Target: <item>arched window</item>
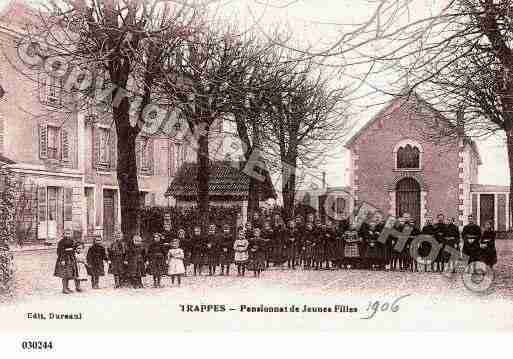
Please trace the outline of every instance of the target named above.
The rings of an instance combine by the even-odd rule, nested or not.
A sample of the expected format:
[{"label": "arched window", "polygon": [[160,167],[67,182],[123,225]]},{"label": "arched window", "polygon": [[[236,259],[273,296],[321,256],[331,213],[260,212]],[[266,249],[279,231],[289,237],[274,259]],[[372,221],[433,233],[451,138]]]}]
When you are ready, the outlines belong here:
[{"label": "arched window", "polygon": [[411,141],[407,140],[397,144],[394,150],[394,155],[395,159],[396,169],[406,170],[419,169],[421,168],[421,159],[422,149],[420,145]]}]

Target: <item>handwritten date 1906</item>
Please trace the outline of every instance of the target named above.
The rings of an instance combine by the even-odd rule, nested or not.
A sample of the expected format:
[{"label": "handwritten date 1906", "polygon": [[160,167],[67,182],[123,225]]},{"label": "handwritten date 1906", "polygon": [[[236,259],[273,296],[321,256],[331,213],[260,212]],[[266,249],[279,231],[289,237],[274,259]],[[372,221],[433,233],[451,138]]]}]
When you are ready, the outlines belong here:
[{"label": "handwritten date 1906", "polygon": [[375,316],[377,312],[388,312],[386,311],[396,312],[400,309],[399,305],[399,301],[411,295],[412,294],[408,294],[397,298],[391,303],[384,301],[385,302],[377,301],[369,301],[366,309],[367,313],[369,313],[367,317],[363,317],[360,319],[371,319]]}]

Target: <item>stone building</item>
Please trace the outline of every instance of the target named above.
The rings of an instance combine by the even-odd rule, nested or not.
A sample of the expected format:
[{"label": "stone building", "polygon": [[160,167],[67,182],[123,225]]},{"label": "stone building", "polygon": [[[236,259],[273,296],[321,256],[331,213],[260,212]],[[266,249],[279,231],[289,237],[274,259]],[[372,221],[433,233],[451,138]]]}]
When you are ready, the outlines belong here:
[{"label": "stone building", "polygon": [[[0,84],[4,92],[0,99],[0,156],[12,171],[22,175],[37,186],[37,211],[26,218],[27,222],[36,221],[31,238],[42,240],[54,240],[60,236],[65,228],[72,227],[77,236],[86,235],[101,229],[106,237],[110,236],[120,221],[119,191],[116,174],[116,137],[111,115],[107,113],[101,113],[91,108],[72,108],[68,93],[63,90],[63,82],[31,67],[29,72],[20,52],[26,22],[37,17],[35,11],[18,0],[14,0],[4,8],[0,15],[0,42],[2,46],[0,57]],[[182,164],[188,161],[194,161],[196,156],[194,151],[181,136],[186,129],[186,121],[178,121],[173,137],[159,133],[149,136],[142,132],[137,140],[137,156],[141,202],[147,205],[173,205],[172,200],[163,195]],[[211,128],[212,137],[210,152],[214,158],[223,158],[222,121],[218,121]]]},{"label": "stone building", "polygon": [[412,96],[395,98],[348,140],[344,146],[350,151],[350,180],[351,192],[356,207],[361,203],[367,203],[379,209],[386,215],[398,216],[406,212],[412,214],[418,224],[423,225],[428,215],[435,217],[442,212],[446,217],[454,217],[460,226],[466,224],[467,216],[473,213],[477,223],[483,225],[485,221],[490,220],[494,223],[496,229],[502,231],[510,228],[511,221],[508,215],[509,187],[483,185],[478,183],[478,173],[481,160],[476,144],[463,134],[453,141],[434,141],[430,135],[434,130],[442,132],[445,126],[453,126],[443,116],[417,95]]}]

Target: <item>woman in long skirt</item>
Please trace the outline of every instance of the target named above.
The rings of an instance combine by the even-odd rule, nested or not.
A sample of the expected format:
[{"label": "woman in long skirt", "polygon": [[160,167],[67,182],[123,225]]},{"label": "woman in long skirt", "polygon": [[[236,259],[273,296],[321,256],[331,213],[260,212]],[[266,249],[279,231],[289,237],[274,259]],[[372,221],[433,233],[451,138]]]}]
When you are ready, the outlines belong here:
[{"label": "woman in long skirt", "polygon": [[77,292],[81,292],[80,283],[78,280],[78,268],[75,253],[75,244],[72,238],[71,230],[66,230],[62,239],[58,242],[57,249],[57,259],[55,265],[54,276],[58,277],[62,279],[62,291],[65,295],[73,292],[69,289],[69,280],[75,280],[75,287]]}]

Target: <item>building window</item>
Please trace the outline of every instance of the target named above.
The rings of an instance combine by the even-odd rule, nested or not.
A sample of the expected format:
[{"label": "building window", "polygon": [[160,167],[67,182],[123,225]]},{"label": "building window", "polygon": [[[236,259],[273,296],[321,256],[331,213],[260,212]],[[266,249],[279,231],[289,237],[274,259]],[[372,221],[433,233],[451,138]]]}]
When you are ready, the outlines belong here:
[{"label": "building window", "polygon": [[184,148],[183,144],[179,143],[175,144],[176,164],[176,168],[178,171],[185,161],[185,155]]},{"label": "building window", "polygon": [[53,159],[57,160],[60,159],[60,128],[58,127],[51,126],[47,126],[47,134],[48,138],[47,151],[47,155],[49,159]]},{"label": "building window", "polygon": [[411,141],[404,141],[398,144],[394,150],[394,155],[395,159],[396,169],[401,170],[417,170],[421,169],[422,147],[418,144]]},{"label": "building window", "polygon": [[150,138],[144,138],[141,140],[142,152],[142,171],[146,171],[150,170],[151,159],[150,155],[150,149],[151,143],[149,139]]},{"label": "building window", "polygon": [[52,221],[57,220],[57,198],[58,188],[56,187],[49,187],[47,188],[48,194],[47,193],[48,203],[48,220]]},{"label": "building window", "polygon": [[39,77],[39,83],[40,101],[45,104],[53,106],[60,106],[62,102],[61,94],[62,92],[62,80],[53,76],[48,75],[42,72]]},{"label": "building window", "polygon": [[165,146],[160,146],[158,155],[156,158],[157,165],[156,174],[160,176],[168,176],[169,174],[169,169],[168,167],[170,162],[169,159],[169,148],[166,144]]},{"label": "building window", "polygon": [[98,131],[99,139],[99,163],[103,165],[108,166],[110,162],[110,130],[107,128],[99,128],[99,133]]}]

